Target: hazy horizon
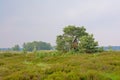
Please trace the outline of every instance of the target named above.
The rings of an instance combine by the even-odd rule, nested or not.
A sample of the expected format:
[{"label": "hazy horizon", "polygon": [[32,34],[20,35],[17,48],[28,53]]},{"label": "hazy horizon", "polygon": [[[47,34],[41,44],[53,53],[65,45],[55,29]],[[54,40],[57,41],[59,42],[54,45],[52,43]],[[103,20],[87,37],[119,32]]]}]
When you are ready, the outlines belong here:
[{"label": "hazy horizon", "polygon": [[14,46],[15,44],[19,44],[21,46],[24,42],[41,41],[47,42],[53,44],[51,45],[55,45],[56,36],[61,34],[63,33],[62,31],[65,26],[72,25],[79,26],[83,26],[88,30],[86,31],[94,35],[94,37],[96,41],[98,41],[100,46],[110,46],[108,45],[116,46],[120,46],[120,36],[119,38],[120,30],[120,4],[119,6],[120,0],[88,0],[39,0],[0,0],[0,38],[0,48],[6,48]]}]

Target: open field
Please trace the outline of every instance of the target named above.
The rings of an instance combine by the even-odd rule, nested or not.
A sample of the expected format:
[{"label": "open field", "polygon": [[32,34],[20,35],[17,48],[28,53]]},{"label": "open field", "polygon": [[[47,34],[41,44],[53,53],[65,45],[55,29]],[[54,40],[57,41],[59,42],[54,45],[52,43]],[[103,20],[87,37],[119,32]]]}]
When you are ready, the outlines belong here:
[{"label": "open field", "polygon": [[43,51],[41,52],[32,53],[26,54],[22,54],[24,53],[19,54],[15,53],[13,54],[9,52],[3,53],[0,54],[0,80],[120,80],[120,52],[107,52],[92,54],[60,54],[59,52],[49,51],[51,52]]}]

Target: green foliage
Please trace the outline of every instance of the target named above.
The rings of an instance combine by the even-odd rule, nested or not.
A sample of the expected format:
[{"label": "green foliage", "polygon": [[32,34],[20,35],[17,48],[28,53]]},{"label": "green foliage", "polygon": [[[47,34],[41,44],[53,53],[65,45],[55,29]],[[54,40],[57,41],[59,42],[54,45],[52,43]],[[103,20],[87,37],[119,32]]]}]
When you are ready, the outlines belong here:
[{"label": "green foliage", "polygon": [[65,51],[66,50],[65,47],[67,47],[63,44],[65,44],[64,37],[62,35],[58,35],[60,36],[57,36],[57,40],[56,41],[57,45],[56,49],[60,51]]},{"label": "green foliage", "polygon": [[57,51],[37,51],[36,53],[36,57],[39,58],[41,58],[53,56],[57,56],[61,55],[61,53]]},{"label": "green foliage", "polygon": [[34,41],[32,42],[24,43],[23,45],[23,49],[25,49],[27,51],[42,50],[51,50],[52,49],[52,45],[51,47],[50,43],[48,43],[40,41]]},{"label": "green foliage", "polygon": [[63,31],[65,36],[66,35],[73,37],[72,38],[75,36],[80,37],[84,35],[87,35],[89,33],[86,33],[86,28],[85,30],[84,26],[80,27],[72,26],[74,25],[68,25],[70,26],[66,26]]},{"label": "green foliage", "polygon": [[38,58],[43,58],[49,56],[49,53],[46,53],[42,51],[38,52],[36,54],[37,59]]},{"label": "green foliage", "polygon": [[108,51],[113,51],[112,46],[109,46],[108,49]]},{"label": "green foliage", "polygon": [[27,52],[26,48],[22,48],[24,49],[22,50],[25,55]]},{"label": "green foliage", "polygon": [[[65,56],[66,54],[58,52],[59,51],[41,51],[37,55],[33,53],[25,54],[3,53],[0,54],[0,80],[120,80],[120,52],[106,52],[91,54],[67,54],[67,56]],[[44,54],[46,55],[42,57],[41,57],[41,53]]]},{"label": "green foliage", "polygon": [[36,46],[34,46],[33,52],[36,53],[37,51]]},{"label": "green foliage", "polygon": [[94,41],[93,35],[89,35],[86,31],[86,29],[82,26],[83,27],[78,27],[70,25],[66,27],[63,29],[64,34],[62,35],[57,36],[56,42],[57,44],[57,48],[55,48],[59,51],[66,52],[71,52],[71,49],[73,52],[73,49],[76,53],[78,51],[82,53],[86,52],[87,53],[91,53],[99,51],[97,50],[98,48],[97,49],[98,43],[99,42]]},{"label": "green foliage", "polygon": [[2,52],[4,53],[0,53],[0,58],[9,57],[11,57],[15,55],[19,55],[19,54],[7,52]]},{"label": "green foliage", "polygon": [[19,45],[14,45],[16,46],[12,47],[12,50],[15,51],[20,51],[20,49]]},{"label": "green foliage", "polygon": [[95,46],[98,46],[98,42],[95,42],[93,36],[94,35],[86,35],[88,36],[84,36],[80,38],[80,43],[79,44],[80,48],[79,48],[82,52],[91,53],[97,52],[97,47]]},{"label": "green foliage", "polygon": [[85,28],[82,26],[83,27],[78,27],[70,25],[66,27],[63,29],[64,34],[62,35],[57,36],[57,41],[56,39],[57,47],[56,49],[60,51],[67,52],[71,50],[72,48],[73,50],[73,44],[72,46],[73,40],[75,37],[78,39],[83,36],[86,35],[88,35],[88,33],[87,33]]},{"label": "green foliage", "polygon": [[99,52],[103,52],[104,51],[104,47],[98,47],[97,51]]},{"label": "green foliage", "polygon": [[41,76],[39,72],[40,70],[39,71],[29,70],[25,70],[23,71],[19,71],[15,73],[10,75],[11,76],[7,76],[6,78],[3,79],[8,80],[40,80],[41,78]]}]

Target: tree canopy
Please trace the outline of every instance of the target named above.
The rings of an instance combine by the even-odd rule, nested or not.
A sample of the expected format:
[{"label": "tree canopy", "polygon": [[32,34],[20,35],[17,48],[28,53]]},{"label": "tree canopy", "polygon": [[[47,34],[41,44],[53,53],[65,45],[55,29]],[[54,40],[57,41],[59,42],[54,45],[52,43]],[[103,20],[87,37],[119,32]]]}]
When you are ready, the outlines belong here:
[{"label": "tree canopy", "polygon": [[51,50],[52,48],[51,44],[49,43],[44,42],[40,41],[35,41],[31,42],[25,43],[23,45],[23,49],[27,51],[40,50]]},{"label": "tree canopy", "polygon": [[97,51],[98,42],[96,41],[95,40],[93,37],[94,36],[86,32],[86,28],[84,26],[80,27],[72,26],[74,25],[68,25],[70,26],[66,26],[63,30],[64,33],[62,35],[58,35],[56,40],[57,46],[56,48],[57,50],[67,52],[71,50],[83,52],[90,53]]},{"label": "tree canopy", "polygon": [[13,47],[12,48],[13,51],[20,51],[20,46],[18,44]]},{"label": "tree canopy", "polygon": [[87,35],[89,36],[84,36],[80,38],[80,42],[79,45],[80,51],[90,53],[95,52],[99,49],[96,48],[99,48],[95,46],[98,46],[98,42],[94,40],[93,35]]}]

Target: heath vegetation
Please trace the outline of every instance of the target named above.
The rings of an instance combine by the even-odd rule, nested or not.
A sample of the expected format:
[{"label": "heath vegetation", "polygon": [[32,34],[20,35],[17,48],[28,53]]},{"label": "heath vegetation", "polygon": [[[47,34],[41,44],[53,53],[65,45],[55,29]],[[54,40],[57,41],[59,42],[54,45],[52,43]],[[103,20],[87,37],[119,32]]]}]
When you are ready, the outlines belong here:
[{"label": "heath vegetation", "polygon": [[57,51],[38,51],[40,52],[24,54],[23,53],[19,54],[13,53],[1,53],[0,56],[0,80],[120,80],[120,52],[106,52],[90,54],[83,53],[85,54],[79,53],[75,54],[65,53],[61,53]]},{"label": "heath vegetation", "polygon": [[22,52],[19,46],[20,45],[16,45],[11,49],[15,51],[0,52],[0,80],[120,80],[120,52],[118,51],[111,51],[113,50],[105,51],[104,52],[103,47],[99,47],[98,42],[93,38],[93,34],[91,34],[87,33],[85,28],[83,27],[70,26],[72,25],[65,27],[63,30],[63,34],[57,36],[56,43],[57,44],[54,48],[48,43],[40,41],[36,41],[25,43],[24,42]]}]

